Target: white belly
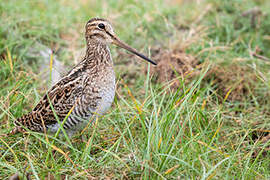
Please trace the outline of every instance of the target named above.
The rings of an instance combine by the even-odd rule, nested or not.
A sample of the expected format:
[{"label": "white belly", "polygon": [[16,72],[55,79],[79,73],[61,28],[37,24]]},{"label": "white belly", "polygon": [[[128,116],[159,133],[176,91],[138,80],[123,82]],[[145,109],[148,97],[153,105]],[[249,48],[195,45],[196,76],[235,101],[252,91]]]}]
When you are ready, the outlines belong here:
[{"label": "white belly", "polygon": [[103,90],[101,92],[101,96],[102,98],[98,105],[97,110],[96,108],[96,113],[100,115],[104,114],[111,106],[114,99],[115,93],[115,85],[114,83],[112,84],[108,87],[108,86],[103,88]]}]

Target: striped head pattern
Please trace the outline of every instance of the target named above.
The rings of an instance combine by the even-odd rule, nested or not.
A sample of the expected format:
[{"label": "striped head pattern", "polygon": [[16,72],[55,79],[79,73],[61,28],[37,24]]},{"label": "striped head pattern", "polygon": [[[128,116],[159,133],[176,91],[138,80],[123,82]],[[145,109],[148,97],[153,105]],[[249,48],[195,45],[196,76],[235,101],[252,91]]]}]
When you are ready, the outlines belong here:
[{"label": "striped head pattern", "polygon": [[130,52],[153,64],[156,65],[156,63],[147,57],[140,53],[135,49],[123,42],[118,38],[114,32],[113,28],[110,22],[104,19],[100,18],[92,18],[87,22],[86,27],[85,38],[86,36],[87,43],[96,42],[96,43],[100,43],[108,45],[110,44],[114,44],[129,51]]}]

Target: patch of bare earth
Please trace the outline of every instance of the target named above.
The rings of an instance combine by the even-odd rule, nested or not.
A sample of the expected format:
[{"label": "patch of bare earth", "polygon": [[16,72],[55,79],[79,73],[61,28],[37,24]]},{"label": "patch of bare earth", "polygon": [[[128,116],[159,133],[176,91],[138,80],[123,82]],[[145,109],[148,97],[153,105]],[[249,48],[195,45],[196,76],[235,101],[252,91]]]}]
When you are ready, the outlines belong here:
[{"label": "patch of bare earth", "polygon": [[[233,62],[225,64],[224,62],[218,63],[212,63],[211,67],[208,71],[203,80],[202,83],[210,83],[215,91],[216,95],[222,100],[226,99],[230,101],[242,101],[245,99],[250,98],[252,94],[256,94],[256,88],[254,82],[258,81],[258,78],[254,72],[249,66],[245,65],[240,61],[234,60]],[[170,50],[154,49],[152,58],[159,64],[156,66],[150,66],[150,72],[153,76],[156,81],[162,84],[167,84],[173,89],[178,89],[183,82],[188,83],[192,80],[200,75],[203,68],[203,64],[191,54],[187,54],[184,50],[175,48],[175,49]],[[147,73],[147,69],[145,69],[145,73]]]},{"label": "patch of bare earth", "polygon": [[[176,89],[180,86],[181,82],[180,79],[184,80],[185,78],[185,82],[189,82],[193,77],[198,75],[199,73],[198,67],[199,63],[199,61],[193,56],[184,52],[185,51],[181,49],[163,50],[160,48],[158,48],[153,50],[153,59],[157,62],[157,66],[151,66],[150,69],[150,73],[155,77],[157,81],[161,83],[168,82],[171,88]],[[147,69],[145,69],[145,73],[147,73]]]},{"label": "patch of bare earth", "polygon": [[246,65],[241,65],[241,63],[237,61],[224,65],[222,63],[214,65],[209,71],[207,74],[205,79],[208,81],[210,80],[213,86],[215,87],[217,95],[223,100],[223,99],[231,101],[242,101],[248,98],[253,94],[256,94],[256,89],[255,84],[254,82],[258,81],[258,79],[256,75],[251,69],[251,68]]}]

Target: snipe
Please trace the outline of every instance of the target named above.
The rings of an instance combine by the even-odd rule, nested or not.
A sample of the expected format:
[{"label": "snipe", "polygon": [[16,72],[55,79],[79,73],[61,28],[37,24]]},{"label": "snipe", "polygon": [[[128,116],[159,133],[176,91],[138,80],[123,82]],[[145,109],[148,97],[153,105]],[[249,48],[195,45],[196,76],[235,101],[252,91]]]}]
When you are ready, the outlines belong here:
[{"label": "snipe", "polygon": [[15,121],[15,127],[10,134],[14,134],[18,132],[24,131],[24,127],[33,131],[42,132],[50,132],[54,133],[58,130],[60,126],[57,121],[56,116],[61,123],[66,118],[63,127],[70,137],[75,132],[86,126],[89,122],[95,119],[93,116],[97,116],[106,112],[111,105],[113,101],[115,93],[115,75],[113,67],[113,63],[108,45],[112,43],[131,52],[153,64],[156,65],[152,60],[141,54],[134,49],[123,42],[116,36],[111,25],[107,20],[99,18],[93,18],[87,22],[85,35],[87,46],[85,55],[81,62],[78,64],[47,92],[33,110]]}]

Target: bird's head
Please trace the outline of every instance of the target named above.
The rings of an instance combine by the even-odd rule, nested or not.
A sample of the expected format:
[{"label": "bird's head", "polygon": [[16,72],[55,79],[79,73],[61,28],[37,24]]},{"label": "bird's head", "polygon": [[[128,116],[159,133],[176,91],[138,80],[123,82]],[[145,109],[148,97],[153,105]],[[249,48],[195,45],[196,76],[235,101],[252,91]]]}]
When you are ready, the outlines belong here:
[{"label": "bird's head", "polygon": [[109,21],[106,20],[101,18],[93,18],[87,22],[86,26],[86,30],[85,35],[88,42],[98,42],[104,44],[114,44],[129,51],[130,52],[138,56],[155,65],[156,65],[156,63],[147,57],[140,53],[135,49],[123,42],[118,38],[114,32],[113,28]]}]

